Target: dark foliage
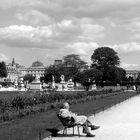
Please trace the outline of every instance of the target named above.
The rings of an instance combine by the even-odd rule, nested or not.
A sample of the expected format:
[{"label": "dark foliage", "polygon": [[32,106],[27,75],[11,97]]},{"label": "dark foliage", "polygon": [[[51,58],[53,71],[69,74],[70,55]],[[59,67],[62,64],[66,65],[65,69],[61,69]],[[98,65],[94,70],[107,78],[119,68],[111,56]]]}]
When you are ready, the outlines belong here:
[{"label": "dark foliage", "polygon": [[3,62],[0,62],[0,77],[3,77],[1,78],[6,77],[7,77],[7,70],[5,62],[1,61]]}]

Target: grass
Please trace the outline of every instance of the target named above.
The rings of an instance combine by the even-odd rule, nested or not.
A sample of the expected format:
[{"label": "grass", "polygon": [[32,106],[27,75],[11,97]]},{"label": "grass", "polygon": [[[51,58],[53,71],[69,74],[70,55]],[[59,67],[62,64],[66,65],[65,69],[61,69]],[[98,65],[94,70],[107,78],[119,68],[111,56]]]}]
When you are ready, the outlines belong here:
[{"label": "grass", "polygon": [[63,102],[67,100],[68,101],[71,103],[85,102],[85,101],[94,99],[97,96],[101,97],[112,93],[112,89],[108,89],[110,90],[94,91],[87,91],[89,92],[83,91],[78,91],[60,92],[56,92],[54,91],[49,94],[39,92],[35,94],[32,92],[27,92],[23,94],[20,94],[20,91],[18,96],[15,96],[11,98],[0,99],[0,123],[4,121],[9,121],[24,117],[28,115],[34,114],[40,112],[45,112],[49,110],[57,107],[61,105],[62,103]]},{"label": "grass", "polygon": [[[4,123],[0,125],[0,140],[38,140],[38,134],[40,130],[42,132],[42,136],[43,138],[49,135],[49,132],[47,132],[46,133],[45,128],[50,128],[55,127],[59,129],[62,129],[62,125],[56,116],[56,112],[58,109],[59,108],[55,108],[44,112],[38,113],[34,115],[27,116],[21,119],[9,122]],[[129,98],[134,96],[138,93],[134,92],[118,92],[120,93],[115,93],[109,94],[105,96],[101,96],[99,97],[97,96],[93,99],[91,99],[84,101],[81,100],[79,103],[72,103],[71,108],[72,111],[77,113],[80,114],[90,115],[96,112],[98,112],[102,110],[104,108],[106,108],[114,104],[116,104]]]}]

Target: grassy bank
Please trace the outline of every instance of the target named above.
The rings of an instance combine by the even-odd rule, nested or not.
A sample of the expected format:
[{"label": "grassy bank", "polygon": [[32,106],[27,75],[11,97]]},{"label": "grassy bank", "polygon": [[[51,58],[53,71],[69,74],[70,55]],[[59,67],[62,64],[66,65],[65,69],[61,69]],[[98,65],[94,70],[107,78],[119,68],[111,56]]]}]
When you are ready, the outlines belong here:
[{"label": "grassy bank", "polygon": [[[17,119],[24,117],[28,115],[37,114],[35,113],[45,112],[51,109],[53,109],[60,106],[64,101],[68,101],[70,103],[76,103],[83,102],[104,96],[114,94],[112,89],[107,89],[109,90],[93,91],[73,91],[61,92],[55,91],[48,93],[36,92],[38,93],[30,92],[20,93],[16,96],[9,98],[4,98],[0,99],[0,123]],[[116,94],[119,92],[117,91],[114,93]],[[8,94],[15,94],[12,92]],[[6,92],[5,94],[7,94]]]},{"label": "grassy bank", "polygon": [[[38,132],[41,131],[42,133],[42,137],[45,137],[49,135],[49,133],[45,131],[44,132],[45,128],[50,128],[55,127],[61,129],[62,129],[62,126],[60,122],[57,118],[56,116],[56,112],[58,108],[56,106],[56,108],[48,110],[47,112],[41,112],[34,115],[30,115],[18,120],[13,121],[4,123],[0,125],[0,140],[38,140]],[[84,98],[80,100],[78,101],[80,102],[71,102],[71,110],[79,114],[91,115],[92,114],[100,111],[106,108],[123,101],[139,93],[133,92],[114,92],[116,93],[105,94],[100,96],[98,95],[94,96],[94,98],[92,98],[89,96],[85,101]]]}]

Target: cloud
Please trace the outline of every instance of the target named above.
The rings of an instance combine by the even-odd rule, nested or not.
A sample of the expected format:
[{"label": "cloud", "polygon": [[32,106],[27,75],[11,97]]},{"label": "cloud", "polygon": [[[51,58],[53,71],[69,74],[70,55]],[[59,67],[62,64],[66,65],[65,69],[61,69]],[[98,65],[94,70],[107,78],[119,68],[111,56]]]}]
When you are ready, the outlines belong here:
[{"label": "cloud", "polygon": [[43,13],[37,10],[32,10],[26,11],[27,10],[20,12],[16,14],[17,19],[21,22],[26,24],[33,25],[39,25],[43,24],[47,25],[51,23],[53,19],[46,14]]},{"label": "cloud", "polygon": [[76,53],[80,54],[81,55],[90,55],[88,54],[93,53],[94,50],[100,46],[95,42],[87,42],[89,43],[83,42],[75,42],[77,43],[70,44],[66,47],[70,49],[71,49]]},{"label": "cloud", "polygon": [[9,61],[9,57],[1,53],[0,54],[0,61],[5,61],[5,62]]},{"label": "cloud", "polygon": [[133,64],[125,63],[121,63],[120,66],[125,69],[130,69],[131,68],[132,69],[139,68],[140,65],[138,64]]},{"label": "cloud", "polygon": [[69,50],[70,53],[79,54],[83,60],[84,60],[88,63],[91,64],[91,55],[93,54],[94,50],[98,48],[100,46],[95,42],[78,42],[71,44],[67,45],[67,48],[65,49]]},{"label": "cloud", "polygon": [[138,17],[134,17],[136,18],[132,18],[131,21],[130,20],[127,25],[126,23],[124,26],[129,32],[130,30],[131,35],[131,39],[138,39],[139,41],[140,35],[140,18]]},{"label": "cloud", "polygon": [[0,8],[8,10],[7,9],[18,7],[21,8],[22,7],[35,6],[39,5],[37,6],[45,4],[41,1],[43,0],[29,0],[31,1],[25,0],[3,0],[5,1],[0,1]]},{"label": "cloud", "polygon": [[140,18],[133,18],[126,28],[132,32],[137,32],[138,31],[139,33],[140,29]]},{"label": "cloud", "polygon": [[[64,18],[73,16],[76,17],[81,18],[85,17],[100,18],[110,17],[114,18],[119,17],[132,17],[138,12],[140,4],[140,1],[138,0],[122,0],[115,1],[111,0],[87,0],[89,1],[81,0],[60,0],[54,0],[52,1],[44,1],[44,8],[46,13],[50,13],[53,14],[54,17],[58,16],[58,18],[60,18],[64,17]],[[45,3],[47,2],[47,4]],[[128,10],[129,9],[131,10]]]},{"label": "cloud", "polygon": [[[34,26],[28,25],[30,26],[24,25],[11,25],[7,27],[0,28],[0,41],[5,44],[9,46],[16,47],[21,47],[40,48],[53,48],[60,47],[58,46],[64,47],[68,44],[70,44],[76,42],[89,42],[93,41],[98,38],[100,38],[104,36],[104,27],[98,24],[95,24],[94,20],[90,19],[82,18],[84,19],[65,19],[59,22],[50,22],[48,25],[44,26]],[[22,19],[22,17],[21,16],[21,21]],[[23,18],[23,19],[27,19],[25,18]]]},{"label": "cloud", "polygon": [[98,24],[94,24],[93,22],[94,22],[92,19],[88,18],[84,18],[79,21],[83,24],[81,24],[82,34],[82,35],[78,37],[86,39],[84,38],[86,38],[90,40],[92,40],[98,37],[99,37],[99,38],[104,36],[103,30],[104,32],[105,28],[104,27]]},{"label": "cloud", "polygon": [[61,20],[67,18],[74,17],[78,18],[82,18],[86,17],[95,19],[106,18],[110,17],[113,19],[123,17],[121,18],[128,17],[126,18],[133,17],[134,17],[135,14],[139,15],[139,11],[140,1],[138,0],[119,0],[115,1],[111,0],[87,0],[89,1],[81,0],[35,0],[3,0],[5,1],[0,1],[0,7],[1,9],[5,9],[7,10],[16,8],[18,12],[19,11],[28,11],[36,9],[38,11],[49,16],[50,17]]},{"label": "cloud", "polygon": [[106,46],[113,48],[113,49],[121,54],[126,54],[135,53],[139,53],[140,51],[140,44],[136,42],[131,42],[122,44],[117,44],[110,46],[112,45],[103,45]]},{"label": "cloud", "polygon": [[40,26],[35,28],[31,26],[19,25],[21,26],[15,25],[13,25],[8,27],[2,28],[0,30],[0,35],[1,39],[4,39],[2,40],[7,39],[8,41],[8,39],[12,40],[21,39],[25,39],[25,40],[27,39],[31,41],[32,42],[39,42],[42,36],[43,37],[50,37],[52,34],[52,30],[48,27],[42,27],[44,26],[40,27]]}]

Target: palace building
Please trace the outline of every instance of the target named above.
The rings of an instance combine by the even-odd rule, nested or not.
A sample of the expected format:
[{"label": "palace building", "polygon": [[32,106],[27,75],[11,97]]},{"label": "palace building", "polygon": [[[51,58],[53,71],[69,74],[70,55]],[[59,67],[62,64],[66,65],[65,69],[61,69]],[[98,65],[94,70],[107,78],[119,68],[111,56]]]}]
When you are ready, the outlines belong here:
[{"label": "palace building", "polygon": [[42,62],[38,61],[33,62],[31,66],[30,67],[26,67],[18,64],[19,63],[15,63],[15,59],[13,57],[12,62],[13,63],[6,64],[7,72],[7,77],[2,80],[3,82],[3,80],[8,82],[12,82],[19,81],[17,80],[21,77],[24,77],[25,75],[30,74],[34,76],[38,75],[39,76],[41,77],[44,76],[45,70],[45,68]]},{"label": "palace building", "polygon": [[41,62],[37,60],[38,61],[33,62],[31,66],[27,68],[25,67],[21,68],[20,71],[20,77],[22,77],[26,75],[27,74],[29,74],[35,76],[37,75],[41,77],[44,76],[45,71],[45,67],[42,62]]},{"label": "palace building", "polygon": [[4,81],[10,82],[14,82],[17,81],[20,73],[20,68],[22,67],[24,66],[22,66],[17,63],[15,63],[15,59],[13,57],[12,62],[13,63],[6,64],[7,72],[7,76],[8,77],[4,78]]},{"label": "palace building", "polygon": [[[6,78],[3,78],[3,80],[9,82],[13,82],[17,81],[20,77],[24,77],[25,75],[30,74],[34,76],[37,76],[35,75],[42,77],[43,77],[45,72],[46,68],[43,64],[43,63],[37,60],[38,61],[33,62],[31,66],[30,67],[26,67],[18,64],[19,63],[16,63],[14,58],[13,58],[11,63],[7,64],[6,63],[7,70],[7,74],[8,74]],[[126,70],[126,76],[129,77],[129,76],[133,77],[134,81],[138,76],[138,75],[140,72],[139,70]],[[62,60],[56,60],[55,59],[54,64],[56,67],[62,64]],[[67,65],[64,67],[68,68],[72,66],[71,65]],[[81,67],[81,71],[83,70]]]},{"label": "palace building", "polygon": [[134,81],[138,76],[138,75],[140,72],[139,70],[126,70],[126,77],[133,77]]}]

